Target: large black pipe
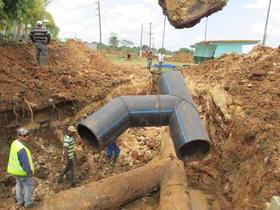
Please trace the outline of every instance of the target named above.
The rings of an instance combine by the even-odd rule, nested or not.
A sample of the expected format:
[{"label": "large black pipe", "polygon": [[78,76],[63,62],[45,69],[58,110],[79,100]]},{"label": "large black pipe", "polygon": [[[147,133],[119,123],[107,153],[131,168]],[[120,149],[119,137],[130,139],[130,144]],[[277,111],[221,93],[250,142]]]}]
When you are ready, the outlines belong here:
[{"label": "large black pipe", "polygon": [[130,127],[161,126],[169,125],[172,137],[178,156],[183,159],[195,159],[208,153],[210,146],[210,141],[208,135],[203,127],[198,113],[195,108],[194,103],[184,84],[184,80],[180,73],[174,71],[163,73],[160,78],[159,83],[161,93],[166,95],[127,96],[122,96],[115,99],[91,115],[86,119],[82,120],[78,125],[78,132],[82,139],[86,139],[93,147],[97,148],[101,146],[105,146],[111,142],[115,141],[117,137]]}]

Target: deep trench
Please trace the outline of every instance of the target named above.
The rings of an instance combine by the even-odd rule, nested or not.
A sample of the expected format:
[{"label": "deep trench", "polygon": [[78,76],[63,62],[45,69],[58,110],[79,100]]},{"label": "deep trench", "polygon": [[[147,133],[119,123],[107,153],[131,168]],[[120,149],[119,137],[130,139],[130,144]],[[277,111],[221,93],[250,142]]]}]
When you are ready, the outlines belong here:
[{"label": "deep trench", "polygon": [[[209,95],[205,95],[203,96],[197,96],[193,98],[197,106],[200,111],[200,115],[204,122],[208,132],[209,136],[212,141],[212,147],[211,154],[215,153],[217,157],[220,155],[219,146],[214,143],[218,141],[220,142],[226,140],[230,134],[230,130],[232,126],[233,122],[230,120],[226,119],[222,112]],[[199,189],[208,194],[214,194],[224,186],[225,180],[221,180],[217,183],[215,179],[215,175],[207,172],[202,168],[200,169],[194,168],[187,163],[186,164],[186,174],[189,186],[190,187],[195,189]],[[11,195],[10,191],[14,184],[14,181],[11,179],[1,180],[1,191],[7,193],[2,193],[1,199],[8,199]],[[207,175],[211,181],[208,187],[203,186],[199,184],[201,182],[196,179],[198,175],[194,175],[193,173],[202,174],[207,174]],[[72,103],[67,103],[59,105],[59,109],[65,113],[72,109],[73,105]],[[53,119],[57,120],[61,117],[54,113],[51,107],[40,111],[36,111],[35,114],[45,113],[51,112],[54,114]],[[152,195],[148,195],[148,198],[144,199],[144,201],[149,200],[149,196],[154,198],[149,201],[151,205],[155,205],[155,198],[157,201],[159,196],[158,191]],[[41,126],[36,132],[36,136],[45,136],[47,127]],[[231,192],[230,192],[225,195],[226,200],[230,201],[232,199]],[[5,137],[10,137],[12,132],[10,131],[8,135],[5,133]],[[217,165],[219,173],[223,173],[222,168],[221,170]],[[209,198],[209,204],[213,203],[213,199]],[[24,121],[30,117],[25,115],[23,121]],[[132,204],[127,204],[127,207],[134,205]],[[219,174],[219,178],[220,177],[226,178]],[[79,111],[75,110],[75,114]],[[137,203],[140,201],[134,201]],[[13,127],[12,131],[15,129]],[[51,136],[49,134],[48,138]],[[156,89],[153,90],[156,92]],[[212,140],[215,139],[215,141]]]}]

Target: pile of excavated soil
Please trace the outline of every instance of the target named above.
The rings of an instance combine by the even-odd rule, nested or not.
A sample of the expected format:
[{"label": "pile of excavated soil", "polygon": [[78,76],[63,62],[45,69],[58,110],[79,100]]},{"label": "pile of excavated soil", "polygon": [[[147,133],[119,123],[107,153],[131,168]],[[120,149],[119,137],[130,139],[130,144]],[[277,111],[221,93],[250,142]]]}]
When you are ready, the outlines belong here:
[{"label": "pile of excavated soil", "polygon": [[33,109],[42,109],[50,105],[48,103],[57,104],[63,101],[77,101],[84,103],[97,99],[101,99],[109,92],[112,87],[129,80],[129,70],[120,69],[119,67],[110,63],[106,57],[100,54],[92,52],[81,43],[73,41],[69,41],[63,44],[53,43],[49,46],[49,66],[42,68],[37,67],[34,62],[34,51],[33,47],[25,45],[18,46],[12,45],[0,46],[0,68],[1,78],[0,88],[1,92],[0,111],[7,110],[13,110],[14,106],[25,106],[24,100],[28,101]]},{"label": "pile of excavated soil", "polygon": [[[183,74],[198,106],[197,106],[212,141],[212,149],[210,155],[202,161],[185,162],[188,187],[201,190],[207,195],[208,201],[214,210],[262,209],[265,202],[269,201],[272,196],[280,194],[280,162],[279,158],[280,134],[280,93],[279,89],[280,71],[280,50],[264,47],[257,47],[246,56],[226,55],[218,59],[204,62],[200,65],[182,69]],[[62,145],[61,139],[67,126],[78,122],[82,117],[95,111],[116,96],[123,95],[149,94],[152,89],[150,74],[134,65],[119,66],[110,62],[105,56],[91,51],[79,42],[69,41],[63,44],[53,43],[49,46],[49,66],[42,68],[37,67],[34,61],[34,50],[32,46],[24,45],[10,45],[0,46],[0,116],[1,120],[0,137],[1,156],[0,161],[0,209],[17,209],[12,188],[15,186],[15,180],[5,172],[10,144],[15,136],[15,128],[23,125],[31,128],[33,141],[29,145],[33,155],[35,166],[35,195],[40,204],[44,197],[70,188],[66,178],[61,185],[56,183],[56,177],[63,167],[61,160]],[[103,151],[95,152],[77,137],[76,157],[77,167],[77,179],[81,185],[127,171],[157,160],[161,144],[160,128],[134,128],[128,130],[117,139],[122,152],[115,164],[105,159]],[[150,198],[146,197],[123,207],[125,209],[156,209],[159,197],[159,192]]]},{"label": "pile of excavated soil", "polygon": [[191,63],[195,62],[193,60],[193,56],[191,54],[182,52],[179,52],[174,55],[175,56],[170,57],[166,57],[166,61],[180,62],[185,63]]},{"label": "pile of excavated soil", "polygon": [[[9,44],[0,46],[0,116],[1,120],[0,139],[1,154],[0,163],[0,209],[16,208],[14,191],[15,181],[13,177],[9,176],[6,172],[10,144],[15,137],[15,129],[21,126],[26,127],[31,130],[31,141],[29,145],[32,152],[35,168],[34,180],[35,184],[34,194],[38,202],[48,195],[71,188],[67,180],[60,184],[56,183],[57,174],[64,168],[61,162],[62,146],[62,139],[68,124],[76,124],[82,117],[95,111],[113,98],[120,95],[129,95],[146,94],[150,92],[151,81],[150,76],[146,71],[135,66],[131,67],[121,66],[112,63],[103,55],[92,51],[81,43],[71,40],[64,43],[52,43],[48,46],[49,50],[49,64],[41,68],[35,64],[33,46]],[[91,147],[85,144],[78,138],[76,150],[77,162],[77,179],[81,185],[92,181],[97,180],[141,166],[153,160],[157,155],[160,145],[158,129],[144,129],[154,138],[148,138],[142,129],[131,129],[117,140],[122,151],[119,160],[113,165],[105,159],[104,152],[93,152]]]},{"label": "pile of excavated soil", "polygon": [[280,79],[280,50],[261,46],[257,46],[248,55],[240,56],[232,54],[223,56],[216,60],[207,61],[200,65],[182,70],[195,96],[196,103],[200,104],[199,109],[206,122],[213,145],[211,155],[205,161],[187,164],[188,181],[193,188],[200,189],[209,194],[214,195],[213,203],[215,196],[223,209],[263,209],[264,204],[274,195],[280,195],[280,159],[279,155],[280,141],[280,91],[279,87]]},{"label": "pile of excavated soil", "polygon": [[112,88],[117,87],[123,84],[132,84],[137,87],[136,81],[139,79],[148,78],[147,74],[142,70],[131,68],[122,68],[115,64],[113,64],[103,55],[92,51],[81,43],[71,40],[64,43],[52,43],[49,47],[49,64],[41,68],[36,65],[34,59],[34,51],[33,46],[27,45],[21,45],[19,46],[11,44],[0,46],[0,114],[5,120],[1,120],[1,129],[5,131],[5,126],[10,125],[18,126],[22,123],[22,119],[29,115],[31,119],[34,112],[52,107],[53,110],[60,110],[60,106],[64,107],[66,103],[73,104],[73,109],[93,101],[97,101],[103,99],[111,92]]}]

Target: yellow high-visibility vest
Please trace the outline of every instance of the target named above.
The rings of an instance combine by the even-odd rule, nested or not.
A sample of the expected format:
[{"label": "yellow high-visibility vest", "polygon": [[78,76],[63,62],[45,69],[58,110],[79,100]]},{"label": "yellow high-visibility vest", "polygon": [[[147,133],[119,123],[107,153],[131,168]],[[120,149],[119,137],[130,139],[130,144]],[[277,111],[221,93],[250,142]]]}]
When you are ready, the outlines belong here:
[{"label": "yellow high-visibility vest", "polygon": [[27,176],[27,174],[23,168],[22,168],[18,159],[18,155],[17,153],[23,148],[24,148],[27,154],[28,160],[29,160],[29,164],[33,173],[34,173],[34,167],[30,150],[22,143],[18,140],[16,140],[18,139],[14,140],[11,146],[7,170],[8,173],[15,176]]}]

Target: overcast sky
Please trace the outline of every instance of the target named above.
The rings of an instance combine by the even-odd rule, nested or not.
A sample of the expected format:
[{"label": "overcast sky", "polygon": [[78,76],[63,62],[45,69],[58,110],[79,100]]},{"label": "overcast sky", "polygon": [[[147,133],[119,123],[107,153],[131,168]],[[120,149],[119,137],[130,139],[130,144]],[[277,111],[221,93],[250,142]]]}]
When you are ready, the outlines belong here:
[{"label": "overcast sky", "polygon": [[[131,0],[100,0],[101,9],[102,29],[102,42],[107,44],[111,33],[116,33],[120,40],[125,39],[133,42],[138,47],[140,43],[140,39],[141,23],[144,27],[143,38],[143,43],[148,45],[149,39],[149,23],[152,22],[152,45],[157,48],[161,47],[164,17],[157,0],[136,0],[132,2]],[[263,35],[268,4],[269,0],[229,0],[228,4],[223,10],[208,17],[208,23],[207,40],[250,39],[261,40]],[[66,38],[78,38],[90,42],[99,42],[99,35],[98,14],[96,0],[53,0],[49,5],[47,9],[53,16],[56,23],[60,29],[59,37],[63,39]],[[201,22],[192,28],[178,29],[173,28],[167,20],[166,25],[165,49],[176,50],[183,47],[188,47],[197,42],[204,40],[205,22],[205,17]],[[268,28],[267,39],[267,45],[275,47],[279,45],[280,29],[280,0],[272,0],[271,10]]]}]

